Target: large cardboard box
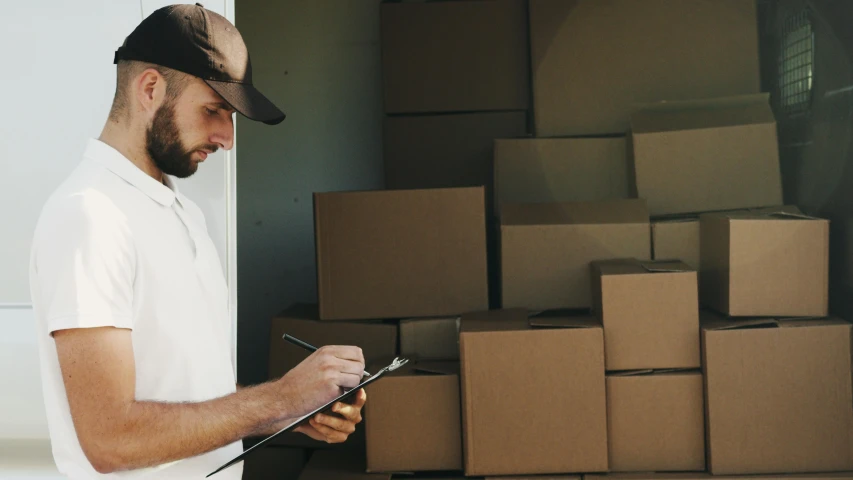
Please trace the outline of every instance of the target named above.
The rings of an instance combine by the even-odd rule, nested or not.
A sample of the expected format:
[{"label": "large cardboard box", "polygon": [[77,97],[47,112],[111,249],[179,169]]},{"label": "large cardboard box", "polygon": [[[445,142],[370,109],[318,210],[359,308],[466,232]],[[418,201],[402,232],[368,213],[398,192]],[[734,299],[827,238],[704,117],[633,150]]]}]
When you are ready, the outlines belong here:
[{"label": "large cardboard box", "polygon": [[510,112],[490,112],[419,116],[396,116],[384,118],[384,155],[385,187],[389,189],[408,189],[486,186],[487,206],[492,204],[494,141],[498,138],[524,136],[527,131],[526,113],[522,111]]},{"label": "large cardboard box", "polygon": [[780,320],[768,319],[734,320],[703,311],[702,328],[703,362],[706,383],[707,437],[709,469],[712,474],[737,474],[834,471],[853,470],[853,387],[851,383],[851,324],[843,320],[831,319]]},{"label": "large cardboard box", "polygon": [[698,217],[683,218],[653,221],[651,225],[652,233],[652,252],[654,260],[670,260],[674,259],[681,260],[690,267],[698,271],[700,267],[700,225]]},{"label": "large cardboard box", "polygon": [[707,214],[701,216],[701,258],[700,291],[703,304],[732,316],[825,316],[828,310],[829,246],[829,221],[799,214],[788,213],[785,209]]},{"label": "large cardboard box", "polygon": [[380,7],[381,39],[384,102],[385,113],[446,112],[504,110],[523,110],[529,108],[529,79],[527,27],[524,0],[493,0],[489,1],[420,2],[383,2]]},{"label": "large cardboard box", "polygon": [[608,374],[606,379],[608,427],[609,461],[610,471],[619,472],[658,471],[705,471],[705,445],[703,379],[700,372],[677,371],[655,371],[647,370]]},{"label": "large cardboard box", "polygon": [[530,0],[531,44],[536,136],[589,135],[626,132],[634,104],[670,100],[685,100],[760,92],[758,41],[756,4],[754,0],[655,0],[639,2],[635,0]]},{"label": "large cardboard box", "polygon": [[390,473],[367,473],[365,466],[365,457],[352,452],[343,452],[318,450],[314,452],[297,480],[391,480],[392,476]]},{"label": "large cardboard box", "polygon": [[243,467],[243,480],[278,480],[283,478],[294,479],[298,477],[306,464],[310,455],[308,450],[300,448],[292,448],[272,446],[260,449],[247,457]]},{"label": "large cardboard box", "polygon": [[411,319],[401,320],[399,329],[400,343],[400,355],[405,358],[427,360],[459,360],[458,342],[460,317],[449,317],[447,318],[421,319]]},{"label": "large cardboard box", "polygon": [[484,191],[482,187],[447,189],[321,193],[314,196],[320,318],[326,320],[457,315],[466,311],[488,308],[488,298]]},{"label": "large cardboard box", "polygon": [[634,199],[599,202],[570,203],[508,204],[502,208],[500,245],[502,290],[502,304],[504,308],[524,307],[536,310],[591,307],[589,262],[617,258],[636,258],[645,260],[650,258],[650,237],[649,216],[643,201]]},{"label": "large cardboard box", "polygon": [[677,214],[779,205],[783,202],[776,125],[767,94],[760,94],[698,101],[666,102],[646,107],[632,115],[632,154],[636,194],[647,201],[651,215]]},{"label": "large cardboard box", "polygon": [[[530,319],[523,308],[470,313],[462,316],[460,339],[462,375],[463,432],[466,475],[501,475],[607,471],[606,409],[602,329],[595,318],[559,316]],[[533,328],[546,325],[553,328]]]},{"label": "large cardboard box", "polygon": [[624,370],[682,368],[700,368],[698,280],[696,271],[679,261],[640,261],[633,259],[598,261],[591,264],[592,290],[595,313],[603,321],[605,343],[605,363],[607,371]]},{"label": "large cardboard box", "polygon": [[610,138],[536,138],[496,139],[494,146],[495,191],[497,207],[505,203],[575,202],[621,199],[630,198],[628,162],[625,137]]},{"label": "large cardboard box", "polygon": [[[296,304],[271,319],[268,374],[270,379],[280,378],[312,353],[281,339],[285,332],[318,348],[325,345],[354,345],[361,347],[367,363],[373,362],[395,356],[397,351],[397,325],[390,323],[364,322],[323,322],[318,320],[318,305]],[[276,445],[310,448],[327,448],[359,450],[363,452],[364,446],[364,426],[358,425],[355,433],[345,443],[332,445],[314,440],[301,433],[286,433],[279,436],[273,441]]]},{"label": "large cardboard box", "polygon": [[462,471],[463,465],[459,378],[459,362],[411,362],[402,370],[367,387],[368,401],[365,406],[365,422],[368,472]]}]

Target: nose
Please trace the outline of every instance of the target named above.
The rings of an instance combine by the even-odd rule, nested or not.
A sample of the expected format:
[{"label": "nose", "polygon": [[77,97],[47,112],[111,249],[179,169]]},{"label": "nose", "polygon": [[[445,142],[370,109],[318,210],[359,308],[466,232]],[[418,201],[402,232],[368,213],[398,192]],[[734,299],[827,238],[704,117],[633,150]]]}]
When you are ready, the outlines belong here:
[{"label": "nose", "polygon": [[233,115],[227,115],[227,121],[219,122],[216,130],[209,138],[210,142],[219,145],[220,148],[224,150],[230,150],[233,148],[234,136],[234,130]]}]

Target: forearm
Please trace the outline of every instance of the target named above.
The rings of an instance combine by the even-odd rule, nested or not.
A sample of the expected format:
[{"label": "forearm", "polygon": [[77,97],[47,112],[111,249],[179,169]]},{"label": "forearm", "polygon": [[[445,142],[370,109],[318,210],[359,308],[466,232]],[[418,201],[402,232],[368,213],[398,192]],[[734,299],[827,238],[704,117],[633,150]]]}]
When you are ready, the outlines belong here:
[{"label": "forearm", "polygon": [[231,395],[199,403],[165,403],[140,401],[131,403],[117,425],[113,436],[105,441],[110,442],[108,470],[127,470],[157,465],[201,454],[226,445],[263,430],[289,416],[287,407],[272,388],[272,384],[263,384],[252,387],[246,387]]}]

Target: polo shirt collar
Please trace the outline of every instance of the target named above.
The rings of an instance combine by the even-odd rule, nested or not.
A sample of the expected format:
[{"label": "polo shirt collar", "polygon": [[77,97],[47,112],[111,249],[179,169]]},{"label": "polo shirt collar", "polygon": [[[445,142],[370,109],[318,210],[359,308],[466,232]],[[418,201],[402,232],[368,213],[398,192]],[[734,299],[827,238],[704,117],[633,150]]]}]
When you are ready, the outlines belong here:
[{"label": "polo shirt collar", "polygon": [[165,176],[168,186],[156,180],[144,172],[118,151],[100,140],[90,138],[83,156],[101,164],[118,176],[164,206],[171,206],[177,197],[180,201],[180,194],[171,178]]}]

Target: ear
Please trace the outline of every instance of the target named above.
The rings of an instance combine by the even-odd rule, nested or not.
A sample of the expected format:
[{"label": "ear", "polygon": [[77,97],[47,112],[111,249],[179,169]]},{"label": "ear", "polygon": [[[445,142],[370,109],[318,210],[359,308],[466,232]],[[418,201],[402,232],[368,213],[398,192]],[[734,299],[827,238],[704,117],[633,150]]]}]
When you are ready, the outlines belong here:
[{"label": "ear", "polygon": [[164,77],[154,68],[148,68],[141,73],[137,78],[135,82],[135,97],[138,107],[149,116],[153,116],[165,97],[166,89],[166,82]]}]

